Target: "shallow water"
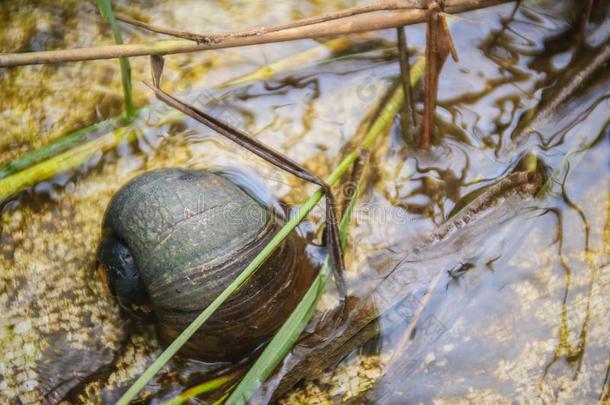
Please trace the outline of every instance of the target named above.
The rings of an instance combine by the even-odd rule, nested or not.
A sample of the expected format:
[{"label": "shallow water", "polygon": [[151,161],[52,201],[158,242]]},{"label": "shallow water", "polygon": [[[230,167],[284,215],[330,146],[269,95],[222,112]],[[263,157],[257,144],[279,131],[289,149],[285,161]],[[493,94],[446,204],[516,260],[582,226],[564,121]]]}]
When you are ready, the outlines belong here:
[{"label": "shallow water", "polygon": [[[372,151],[363,192],[352,221],[347,257],[351,295],[364,298],[395,267],[406,298],[395,306],[387,290],[375,299],[381,333],[347,355],[339,365],[309,378],[288,395],[287,401],[372,401],[376,403],[533,401],[590,402],[607,399],[610,354],[609,299],[610,134],[608,129],[610,76],[603,69],[555,105],[558,92],[609,43],[608,10],[603,4],[582,34],[579,16],[567,2],[525,2],[511,18],[512,4],[463,15],[450,26],[461,61],[447,63],[441,76],[437,116],[442,137],[428,153],[415,153],[404,145],[397,121]],[[174,166],[234,170],[264,185],[276,199],[297,208],[316,188],[278,171],[191,120],[170,112],[155,101],[136,121],[138,141],[92,157],[85,165],[29,189],[3,203],[0,221],[0,340],[4,349],[0,364],[0,397],[11,402],[112,402],[160,351],[152,328],[127,321],[94,274],[95,250],[99,241],[101,218],[110,197],[124,182],[149,169]],[[328,175],[355,143],[349,140],[366,128],[375,109],[398,75],[398,62],[391,52],[394,31],[381,31],[359,40],[343,56],[280,73],[269,80],[217,89],[220,83],[317,44],[309,40],[231,50],[168,57],[164,87],[230,121],[324,177]],[[116,114],[123,108],[116,60],[0,70],[2,124],[9,140],[0,144],[0,162],[4,163],[73,129]],[[32,50],[110,42],[93,6],[77,2],[56,6],[32,1],[29,10],[10,4],[0,5],[2,20],[19,22],[4,31],[3,51]],[[159,24],[193,26],[203,20],[209,30],[243,27],[256,23],[243,7],[256,7],[265,24],[350,6],[351,2],[220,3],[215,5],[168,0],[151,7],[147,2],[117,6],[135,16],[163,16]],[[413,257],[413,248],[470,201],[473,194],[507,176],[527,152],[536,154],[546,169],[550,190],[538,198],[513,198],[470,226]],[[203,379],[208,365],[176,358],[147,386],[145,402],[156,403]],[[153,98],[139,82],[148,77],[146,58],[133,59],[136,101],[140,106]],[[429,288],[433,292],[400,356],[393,353]],[[301,231],[313,238],[320,233],[325,211],[316,208]],[[407,27],[409,47],[423,53],[424,26]],[[332,285],[320,308],[331,309],[337,302]],[[144,41],[146,34],[126,28],[127,41]],[[467,271],[455,271],[468,262]]]}]

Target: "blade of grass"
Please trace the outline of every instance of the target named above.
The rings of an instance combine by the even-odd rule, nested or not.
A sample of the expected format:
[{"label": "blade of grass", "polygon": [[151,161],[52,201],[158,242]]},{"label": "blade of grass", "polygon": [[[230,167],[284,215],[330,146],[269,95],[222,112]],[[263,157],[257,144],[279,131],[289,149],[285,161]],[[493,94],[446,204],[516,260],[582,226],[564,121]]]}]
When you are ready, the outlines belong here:
[{"label": "blade of grass", "polygon": [[[227,404],[241,404],[246,402],[256,390],[262,382],[266,380],[291,349],[313,316],[318,303],[326,288],[327,283],[331,275],[331,266],[329,258],[327,257],[321,270],[307,292],[289,317],[278,331],[226,401]],[[339,235],[342,247],[345,248],[351,216],[360,191],[359,181],[353,197],[349,202],[339,226]]]},{"label": "blade of grass", "polygon": [[235,378],[235,373],[231,373],[214,378],[203,383],[197,385],[181,393],[175,397],[168,401],[163,403],[163,405],[179,405],[191,398],[205,393],[212,392],[218,389],[226,384]]},{"label": "blade of grass", "polygon": [[[259,383],[267,378],[292,347],[306,326],[313,315],[318,302],[325,290],[328,281],[332,274],[328,257],[309,289],[290,316],[274,336],[255,363],[228,398],[226,403],[230,404],[243,402],[255,391]],[[174,405],[182,402],[174,402],[179,398],[183,401],[201,394],[194,387],[183,392],[169,402],[163,405]]]},{"label": "blade of grass", "polygon": [[0,180],[43,160],[58,154],[76,145],[80,142],[90,133],[102,129],[113,126],[119,123],[123,120],[123,116],[117,116],[99,122],[70,133],[51,143],[27,153],[12,161],[8,164],[0,167]]},{"label": "blade of grass", "polygon": [[[244,284],[254,272],[268,257],[294,228],[299,224],[320,200],[324,194],[319,188],[290,219],[236,279],[173,341],[121,397],[117,403],[119,405],[127,405],[150,380],[180,349],[203,324],[230,296],[234,292]],[[325,181],[330,186],[334,185],[360,155],[361,148],[370,149],[388,124],[392,122],[404,102],[404,95],[401,88],[397,88],[378,117],[374,122],[359,148],[348,154]],[[413,67],[411,74],[411,84],[416,83],[423,71],[425,64],[424,58],[420,58]]]},{"label": "blade of grass", "polygon": [[[137,112],[134,106],[132,94],[131,70],[129,60],[125,57],[121,57],[120,61],[122,84],[124,96],[125,110],[125,118],[130,119],[134,117]],[[121,32],[111,6],[110,0],[96,0],[102,16],[104,18],[109,22],[114,37],[115,43],[119,45],[123,43]]]},{"label": "blade of grass", "polygon": [[42,179],[47,179],[58,173],[72,169],[86,162],[94,153],[107,151],[118,144],[123,141],[132,142],[136,137],[136,131],[130,126],[120,128],[115,131],[69,150],[43,162],[21,171],[16,174],[0,180],[0,202],[13,195],[25,187],[33,185],[37,183]]}]

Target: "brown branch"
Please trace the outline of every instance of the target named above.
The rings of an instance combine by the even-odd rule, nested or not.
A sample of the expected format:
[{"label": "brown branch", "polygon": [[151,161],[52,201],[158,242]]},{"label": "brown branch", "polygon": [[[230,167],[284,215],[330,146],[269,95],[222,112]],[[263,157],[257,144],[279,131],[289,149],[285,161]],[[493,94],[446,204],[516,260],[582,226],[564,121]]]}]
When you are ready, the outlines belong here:
[{"label": "brown branch", "polygon": [[[386,10],[362,13],[343,18],[311,24],[298,26],[254,35],[248,34],[251,30],[220,34],[209,34],[206,38],[215,38],[218,42],[197,43],[187,40],[179,40],[161,41],[149,44],[131,44],[37,52],[10,54],[0,54],[0,67],[55,63],[151,55],[161,55],[192,52],[213,49],[217,49],[287,41],[309,38],[318,38],[391,28],[418,23],[425,21],[425,11],[421,9],[401,9],[397,10]],[[512,0],[446,0],[445,5],[445,13],[458,13],[491,6],[507,2]],[[284,25],[304,24],[302,20]],[[327,15],[313,18],[323,19]],[[342,12],[349,13],[350,8]]]},{"label": "brown branch", "polygon": [[426,9],[425,0],[398,0],[396,1],[382,1],[346,9],[335,12],[303,19],[291,22],[265,27],[259,27],[237,32],[210,34],[200,34],[191,32],[175,30],[146,23],[136,20],[124,15],[117,14],[116,19],[150,31],[180,38],[191,40],[201,43],[212,43],[231,38],[240,38],[254,36],[306,26],[349,17],[356,15],[380,11]]},{"label": "brown branch", "polygon": [[411,69],[409,59],[407,43],[407,39],[404,31],[404,27],[397,27],[397,36],[401,82],[405,99],[401,116],[401,122],[403,137],[407,143],[410,139],[411,129],[416,127],[416,118],[415,113],[414,98],[410,81],[411,73],[410,74]]},{"label": "brown branch", "polygon": [[434,114],[436,105],[437,89],[436,85],[438,84],[439,63],[443,64],[447,55],[440,55],[438,47],[438,11],[431,8],[427,12],[426,37],[426,45],[425,52],[426,64],[424,78],[424,108],[422,128],[419,145],[420,149],[429,149],[430,139],[433,135],[434,129]]},{"label": "brown branch", "polygon": [[454,60],[458,61],[458,56],[452,41],[448,27],[443,14],[445,6],[443,0],[428,0],[429,4],[427,11],[426,54],[426,67],[424,81],[424,113],[419,147],[422,149],[428,149],[430,145],[430,141],[434,134],[434,119],[437,101],[439,76],[443,66],[449,54],[451,54]]}]

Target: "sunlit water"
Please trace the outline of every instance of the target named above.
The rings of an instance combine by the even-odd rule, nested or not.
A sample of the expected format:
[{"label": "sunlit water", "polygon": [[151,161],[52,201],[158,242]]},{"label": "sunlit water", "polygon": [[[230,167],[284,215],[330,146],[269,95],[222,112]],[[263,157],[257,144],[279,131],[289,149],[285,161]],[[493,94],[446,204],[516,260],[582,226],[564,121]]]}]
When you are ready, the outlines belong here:
[{"label": "sunlit water", "polygon": [[[375,296],[381,333],[347,355],[342,362],[300,384],[287,398],[291,401],[372,401],[376,403],[534,401],[592,402],[607,399],[609,357],[609,166],[610,157],[608,72],[602,69],[556,108],[545,110],[559,88],[577,77],[579,63],[588,66],[609,38],[607,11],[602,8],[583,29],[571,2],[524,3],[512,17],[513,4],[464,15],[452,22],[451,30],[461,61],[448,61],[441,76],[437,115],[440,135],[430,153],[416,153],[404,145],[398,121],[373,150],[351,226],[347,259],[350,294],[366,298],[382,277],[397,268],[402,278],[396,279],[406,298],[394,307],[391,296]],[[153,168],[177,166],[227,171],[264,201],[298,207],[316,188],[276,169],[191,120],[174,114],[154,100],[140,82],[149,77],[146,59],[133,59],[137,103],[153,102],[136,121],[138,141],[95,156],[79,169],[61,174],[3,203],[0,221],[0,343],[0,398],[14,402],[113,402],[161,351],[151,327],[129,322],[103,288],[93,269],[102,215],[113,193],[131,178]],[[317,44],[309,40],[168,58],[164,87],[249,132],[325,178],[353,146],[349,139],[365,130],[378,103],[390,89],[400,71],[393,50],[394,31],[382,31],[361,39],[340,57],[290,70],[268,80],[219,89],[216,85]],[[5,96],[0,121],[9,140],[0,144],[0,162],[5,162],[68,131],[113,115],[122,110],[117,61],[104,61],[0,70],[0,87]],[[22,25],[3,28],[2,52],[81,46],[110,41],[93,6],[74,2],[59,7],[33,1],[28,13],[16,5],[2,4],[2,18]],[[161,24],[191,27],[206,21],[205,30],[235,28],[289,19],[353,5],[349,2],[256,2],[262,21],[253,21],[252,3],[213,5],[185,1],[167,2],[151,7],[118,3],[124,12],[155,18]],[[539,199],[513,200],[456,237],[414,256],[412,251],[425,237],[472,199],[468,195],[505,177],[528,152],[536,154],[547,173],[550,190]],[[209,365],[177,358],[147,386],[145,402],[157,403],[206,378]],[[299,231],[318,244],[325,210],[317,208]],[[405,346],[396,354],[397,346],[429,289],[433,290]],[[409,46],[421,56],[424,43],[424,26],[407,27]],[[338,300],[332,285],[320,308],[331,309]],[[143,41],[147,35],[127,27],[126,40]],[[272,395],[272,390],[257,394],[261,401]]]}]

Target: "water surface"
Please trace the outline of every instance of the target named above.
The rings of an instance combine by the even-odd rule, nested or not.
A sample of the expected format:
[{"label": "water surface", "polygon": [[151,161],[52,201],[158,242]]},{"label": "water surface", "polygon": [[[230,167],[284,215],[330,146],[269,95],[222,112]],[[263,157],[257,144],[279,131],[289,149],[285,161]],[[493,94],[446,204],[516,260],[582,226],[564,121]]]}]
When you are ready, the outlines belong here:
[{"label": "water surface", "polygon": [[[365,296],[379,277],[404,261],[425,237],[471,201],[474,194],[506,177],[528,153],[536,155],[547,173],[549,191],[539,197],[504,206],[486,222],[403,265],[410,299],[382,314],[379,335],[353,351],[338,365],[300,384],[286,400],[309,402],[370,400],[376,403],[533,401],[590,402],[607,399],[609,360],[609,169],[610,154],[608,72],[602,69],[555,106],[558,93],[609,44],[608,11],[603,5],[584,27],[571,2],[526,2],[514,13],[512,4],[463,15],[450,26],[461,61],[447,62],[440,79],[437,138],[430,153],[416,153],[403,143],[398,120],[372,151],[364,189],[352,222],[346,259],[352,296]],[[169,113],[140,82],[149,77],[146,58],[133,58],[135,95],[138,105],[150,105],[135,122],[137,141],[93,156],[85,165],[28,189],[2,204],[0,223],[0,341],[4,349],[0,361],[0,398],[10,402],[113,402],[161,351],[151,327],[130,322],[107,294],[93,271],[102,215],[113,193],[131,178],[150,169],[175,166],[219,170],[236,169],[256,180],[253,185],[296,209],[316,188],[277,170],[190,119]],[[394,31],[387,30],[356,38],[352,47],[340,54],[281,73],[266,81],[219,88],[218,84],[319,44],[312,40],[167,57],[165,88],[250,132],[324,178],[353,146],[352,138],[367,128],[378,104],[395,83],[399,70],[393,47]],[[118,64],[116,60],[0,70],[1,118],[0,164],[45,144],[65,133],[120,113],[122,105]],[[92,4],[74,1],[58,4],[36,1],[0,5],[2,51],[29,51],[110,43],[110,36]],[[163,25],[223,30],[292,19],[350,6],[353,2],[221,2],[212,4],[182,1],[116,3],[119,10]],[[142,401],[156,404],[203,380],[209,365],[176,358],[147,387]],[[425,291],[440,273],[407,346],[388,364]],[[424,26],[406,28],[413,61],[423,53]],[[325,212],[317,207],[303,230],[317,244]],[[143,42],[148,34],[125,27],[126,41]],[[330,310],[337,302],[332,285],[320,308]]]}]

